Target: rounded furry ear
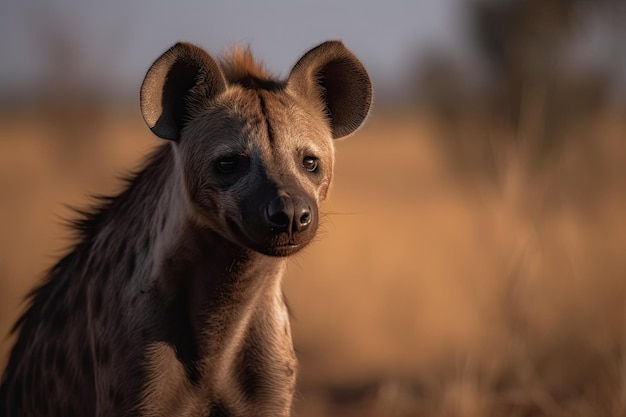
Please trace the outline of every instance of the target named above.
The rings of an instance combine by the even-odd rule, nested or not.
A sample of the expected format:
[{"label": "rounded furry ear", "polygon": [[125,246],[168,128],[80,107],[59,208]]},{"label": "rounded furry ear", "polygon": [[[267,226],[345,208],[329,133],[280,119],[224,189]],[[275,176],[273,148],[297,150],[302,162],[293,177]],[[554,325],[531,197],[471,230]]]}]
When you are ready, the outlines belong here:
[{"label": "rounded furry ear", "polygon": [[372,85],[366,70],[360,61],[345,47],[341,41],[327,41],[307,52],[296,64],[291,72],[286,86],[299,95],[322,104],[330,122],[333,138],[337,139],[352,134],[362,125],[369,113],[372,102]]},{"label": "rounded furry ear", "polygon": [[202,49],[190,43],[177,43],[157,59],[149,69],[141,86],[140,97],[142,115],[146,123],[155,134],[163,139],[178,140],[182,129],[188,115],[189,105],[200,100],[214,98],[226,89],[226,81],[220,68],[210,55]]}]

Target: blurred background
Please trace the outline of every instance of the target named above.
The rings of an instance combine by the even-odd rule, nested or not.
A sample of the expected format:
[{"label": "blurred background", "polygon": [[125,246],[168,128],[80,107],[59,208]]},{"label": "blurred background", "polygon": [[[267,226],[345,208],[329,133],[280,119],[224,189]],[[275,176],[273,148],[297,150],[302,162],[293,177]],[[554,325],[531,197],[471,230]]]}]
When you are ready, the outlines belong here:
[{"label": "blurred background", "polygon": [[304,51],[326,39],[342,38],[370,71],[376,91],[376,104],[367,125],[355,136],[337,144],[336,182],[325,212],[320,240],[290,262],[285,288],[293,313],[293,328],[300,364],[296,416],[622,416],[626,414],[626,7],[624,0],[438,0],[367,2],[347,1],[155,1],[4,0],[0,5],[0,222],[0,366],[4,366],[13,339],[5,336],[23,308],[22,298],[73,242],[63,220],[73,216],[71,208],[91,205],[88,195],[116,193],[123,187],[119,177],[140,166],[142,158],[159,143],[144,125],[138,106],[138,88],[149,65],[169,46],[180,39],[195,42],[216,55],[235,44],[249,45],[272,72],[284,77]]}]

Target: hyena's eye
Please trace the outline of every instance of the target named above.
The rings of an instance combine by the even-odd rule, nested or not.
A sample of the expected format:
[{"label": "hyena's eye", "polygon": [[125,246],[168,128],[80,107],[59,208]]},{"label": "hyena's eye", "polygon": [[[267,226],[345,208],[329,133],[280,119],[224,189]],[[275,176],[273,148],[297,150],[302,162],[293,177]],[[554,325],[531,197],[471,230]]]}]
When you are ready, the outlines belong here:
[{"label": "hyena's eye", "polygon": [[318,168],[319,163],[317,158],[311,156],[307,156],[303,158],[302,164],[305,169],[310,172],[316,172]]},{"label": "hyena's eye", "polygon": [[216,162],[216,167],[219,172],[226,174],[234,173],[242,167],[243,163],[244,157],[240,155],[230,155],[219,158]]}]

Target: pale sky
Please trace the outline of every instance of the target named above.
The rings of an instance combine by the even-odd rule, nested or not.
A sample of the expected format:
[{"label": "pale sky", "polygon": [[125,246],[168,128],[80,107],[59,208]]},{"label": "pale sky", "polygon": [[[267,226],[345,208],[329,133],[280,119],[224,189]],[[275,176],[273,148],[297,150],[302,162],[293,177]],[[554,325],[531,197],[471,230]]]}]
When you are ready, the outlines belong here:
[{"label": "pale sky", "polygon": [[[236,43],[250,45],[256,55],[277,75],[286,76],[294,63],[306,50],[327,39],[342,39],[364,63],[372,77],[376,91],[394,95],[406,90],[420,57],[434,52],[454,59],[456,64],[463,64],[465,73],[480,68],[469,36],[466,15],[471,0],[322,0],[314,1],[292,0],[174,0],[0,0],[0,94],[11,92],[37,91],[61,78],[79,88],[96,85],[102,89],[132,97],[137,91],[147,68],[166,49],[178,40],[193,41],[215,55]],[[612,27],[597,17],[596,7],[583,8],[585,19],[581,22],[571,64],[575,66],[599,66],[605,69],[620,86],[626,86],[626,31],[624,27],[626,7],[609,10],[608,18],[615,17]],[[62,75],[52,72],[50,62],[61,55],[54,48],[59,37],[66,38],[74,52],[73,59],[63,57]]]},{"label": "pale sky", "polygon": [[459,54],[463,49],[462,20],[462,6],[468,0],[388,0],[376,2],[369,0],[335,0],[308,1],[292,0],[243,1],[159,0],[0,0],[0,92],[40,85],[49,59],[55,55],[50,39],[61,30],[77,50],[70,78],[80,85],[94,83],[115,90],[137,89],[147,68],[158,55],[178,40],[190,41],[205,47],[210,53],[218,53],[234,43],[247,43],[274,73],[285,76],[295,61],[309,48],[324,40],[336,38],[343,40],[364,63],[370,72],[376,86],[393,91],[401,91],[407,71],[420,55],[433,49]]}]

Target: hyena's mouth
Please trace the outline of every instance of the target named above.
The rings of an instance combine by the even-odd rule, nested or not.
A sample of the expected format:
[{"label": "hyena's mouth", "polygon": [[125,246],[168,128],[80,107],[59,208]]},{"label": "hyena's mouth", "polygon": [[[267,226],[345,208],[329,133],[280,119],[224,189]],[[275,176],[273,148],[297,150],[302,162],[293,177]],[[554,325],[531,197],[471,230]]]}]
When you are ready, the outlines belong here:
[{"label": "hyena's mouth", "polygon": [[239,242],[243,246],[268,256],[284,257],[293,255],[309,244],[313,239],[317,228],[317,224],[311,225],[312,227],[303,232],[294,232],[296,233],[282,232],[277,233],[268,230],[263,233],[249,233],[235,221],[229,220],[228,222],[233,235]]},{"label": "hyena's mouth", "polygon": [[310,233],[299,233],[291,236],[287,233],[281,233],[271,238],[256,242],[250,241],[249,247],[254,250],[269,256],[285,257],[295,254],[309,244],[312,240],[314,234],[304,237]]},{"label": "hyena's mouth", "polygon": [[306,243],[304,244],[291,244],[272,246],[266,247],[264,251],[259,252],[272,256],[284,257],[289,256],[294,254],[304,247]]},{"label": "hyena's mouth", "polygon": [[265,245],[265,251],[261,252],[271,256],[289,256],[296,253],[309,244],[312,240],[312,236],[303,239],[298,235],[289,237],[286,232],[281,234],[272,239],[269,245]]}]

